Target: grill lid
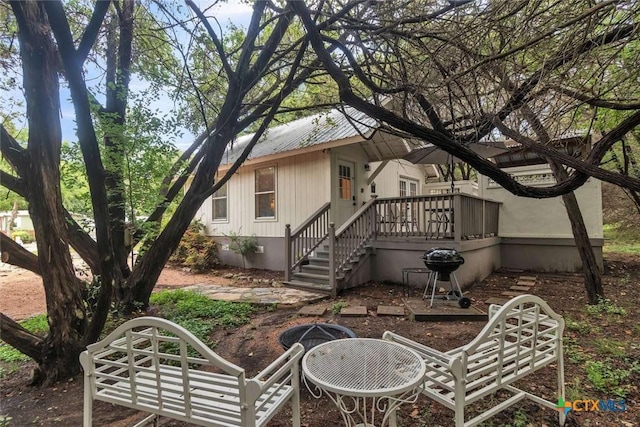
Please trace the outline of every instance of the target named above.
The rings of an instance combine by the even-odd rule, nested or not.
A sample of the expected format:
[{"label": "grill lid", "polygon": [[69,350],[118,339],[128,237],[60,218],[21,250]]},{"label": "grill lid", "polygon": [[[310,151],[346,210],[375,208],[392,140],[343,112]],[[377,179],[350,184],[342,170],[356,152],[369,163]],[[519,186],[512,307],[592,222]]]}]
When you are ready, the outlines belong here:
[{"label": "grill lid", "polygon": [[464,259],[455,249],[449,248],[431,248],[423,254],[422,259],[426,262],[437,264],[451,264],[460,265],[464,263]]}]

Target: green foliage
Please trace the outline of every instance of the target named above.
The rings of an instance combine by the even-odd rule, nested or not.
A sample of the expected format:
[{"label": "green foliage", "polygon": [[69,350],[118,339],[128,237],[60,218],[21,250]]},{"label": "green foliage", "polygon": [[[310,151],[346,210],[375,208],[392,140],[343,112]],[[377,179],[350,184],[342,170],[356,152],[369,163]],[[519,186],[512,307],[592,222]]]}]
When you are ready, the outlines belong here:
[{"label": "green foliage", "polygon": [[625,348],[626,348],[625,343],[621,341],[604,338],[598,338],[593,341],[593,345],[600,354],[610,355],[616,357],[623,357],[626,355]]},{"label": "green foliage", "polygon": [[575,377],[577,378],[573,378],[573,382],[566,385],[565,397],[566,401],[573,401],[586,398],[586,394],[583,386],[579,377]]},{"label": "green foliage", "polygon": [[250,315],[255,312],[255,308],[251,304],[245,303],[234,303],[222,301],[216,301],[196,292],[177,289],[179,290],[166,290],[151,294],[150,303],[159,306],[162,317],[178,322],[190,319],[207,319],[207,321],[212,327],[219,326],[239,326],[248,322]]},{"label": "green foliage", "polygon": [[16,239],[19,237],[22,242],[26,244],[31,243],[35,240],[33,238],[32,236],[28,231],[22,230],[12,230],[11,235],[12,239]]},{"label": "green foliage", "polygon": [[249,236],[242,236],[232,231],[230,233],[225,235],[230,241],[229,245],[229,249],[238,254],[242,256],[243,268],[246,268],[245,261],[246,256],[257,252],[258,248],[258,242],[255,235]]},{"label": "green foliage", "polygon": [[564,336],[563,340],[564,352],[570,362],[577,365],[582,364],[587,357],[585,353],[583,348],[577,344],[577,341],[573,338],[568,336]]},{"label": "green foliage", "polygon": [[43,334],[49,331],[49,327],[46,314],[42,314],[40,315],[34,316],[19,322],[24,328],[35,334]]},{"label": "green foliage", "polygon": [[[212,348],[214,344],[211,340],[211,335],[217,326],[239,326],[245,324],[249,321],[249,316],[256,310],[251,304],[243,303],[234,303],[222,301],[216,301],[196,292],[178,289],[161,291],[151,295],[150,303],[158,306],[160,316],[178,324],[191,332],[200,340]],[[163,350],[174,353],[179,354],[178,344],[165,343]],[[191,350],[189,355],[196,356]]]},{"label": "green foliage", "polygon": [[605,243],[603,249],[604,252],[613,253],[640,254],[640,231],[636,225],[633,229],[617,224],[605,224],[603,229],[604,233]]},{"label": "green foliage", "polygon": [[607,395],[612,395],[624,398],[630,390],[630,384],[623,384],[633,373],[634,369],[627,369],[617,368],[607,361],[598,361],[588,360],[585,365],[587,377],[595,389]]},{"label": "green foliage", "polygon": [[567,318],[565,321],[565,323],[567,330],[574,331],[582,335],[588,335],[593,332],[599,330],[599,328],[591,323],[586,321],[578,321]]},{"label": "green foliage", "polygon": [[3,362],[8,363],[25,362],[30,360],[30,358],[12,347],[6,344],[0,344],[0,361]]},{"label": "green foliage", "polygon": [[348,306],[348,303],[344,301],[340,301],[333,304],[332,305],[331,310],[334,315],[336,315],[340,313],[342,309],[343,308]]},{"label": "green foliage", "polygon": [[624,316],[627,314],[626,310],[608,299],[601,299],[597,304],[593,305],[589,305],[586,307],[586,311],[589,315],[610,314]]},{"label": "green foliage", "polygon": [[210,237],[200,234],[204,226],[199,222],[194,222],[184,234],[178,246],[168,261],[190,268],[196,272],[201,272],[212,269],[220,264],[218,256],[218,244]]}]

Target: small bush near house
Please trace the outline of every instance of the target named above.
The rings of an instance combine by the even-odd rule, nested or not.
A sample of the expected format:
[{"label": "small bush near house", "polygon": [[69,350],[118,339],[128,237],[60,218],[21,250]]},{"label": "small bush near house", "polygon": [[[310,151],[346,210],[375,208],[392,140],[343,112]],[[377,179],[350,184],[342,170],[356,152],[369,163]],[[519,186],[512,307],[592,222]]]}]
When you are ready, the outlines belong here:
[{"label": "small bush near house", "polygon": [[256,253],[258,249],[258,242],[255,235],[249,236],[242,236],[238,233],[232,231],[228,235],[224,235],[229,238],[229,249],[238,254],[242,256],[243,268],[246,268],[246,264],[245,260],[247,256]]},{"label": "small bush near house", "polygon": [[22,242],[23,243],[28,244],[33,242],[34,240],[29,232],[24,230],[12,230],[11,235],[12,239],[15,240],[19,237]]},{"label": "small bush near house", "polygon": [[199,221],[191,224],[183,236],[177,248],[168,261],[191,269],[195,272],[203,272],[214,268],[220,264],[218,256],[218,244],[211,238],[202,234],[204,227]]}]

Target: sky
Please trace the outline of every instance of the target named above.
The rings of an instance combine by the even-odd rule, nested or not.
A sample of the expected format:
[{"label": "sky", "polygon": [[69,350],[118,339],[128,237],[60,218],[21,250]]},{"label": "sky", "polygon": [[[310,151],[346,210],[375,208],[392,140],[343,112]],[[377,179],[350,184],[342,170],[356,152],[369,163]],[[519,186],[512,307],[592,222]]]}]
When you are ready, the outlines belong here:
[{"label": "sky", "polygon": [[[213,8],[208,15],[213,12],[222,26],[230,22],[237,26],[246,28],[251,20],[252,7],[241,0],[229,0]],[[72,142],[77,140],[74,108],[71,102],[70,92],[66,86],[61,86],[60,90],[61,112],[60,110],[63,140]],[[24,113],[25,107],[11,104],[9,99],[24,99],[20,88],[2,94],[3,102],[3,110],[7,108],[24,112],[18,116],[25,121],[15,123],[19,129],[26,126],[26,117]],[[167,96],[163,96],[158,100],[151,103],[149,107],[163,111],[170,111],[174,102]],[[196,137],[191,132],[184,128],[182,128],[183,136],[174,143],[180,149],[186,149]],[[133,75],[130,86],[131,91],[143,89],[148,85]],[[207,9],[213,2],[209,0],[196,0],[195,3],[203,10]],[[21,77],[15,77],[18,82],[22,81]]]}]

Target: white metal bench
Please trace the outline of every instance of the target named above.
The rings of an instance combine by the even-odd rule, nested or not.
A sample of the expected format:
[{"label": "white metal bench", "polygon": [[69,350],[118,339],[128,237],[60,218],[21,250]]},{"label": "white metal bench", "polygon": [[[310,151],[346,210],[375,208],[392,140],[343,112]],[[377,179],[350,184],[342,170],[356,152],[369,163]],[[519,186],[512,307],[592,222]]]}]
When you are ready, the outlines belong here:
[{"label": "white metal bench", "polygon": [[233,426],[252,427],[263,426],[290,400],[292,405],[293,426],[300,427],[299,362],[304,352],[303,346],[297,343],[252,379],[245,379],[245,370],[220,357],[184,328],[164,319],[152,317],[141,317],[126,322],[102,340],[89,346],[79,357],[84,370],[84,427],[92,426],[92,408],[94,399],[140,410],[152,414],[136,425],[142,425],[157,417],[162,416],[203,426]]},{"label": "white metal bench", "polygon": [[[557,399],[564,399],[564,378],[562,341],[564,326],[564,320],[540,298],[532,295],[522,295],[509,301],[503,306],[491,305],[489,309],[489,321],[479,334],[467,345],[445,352],[441,352],[388,331],[384,333],[383,338],[400,343],[418,352],[425,360],[427,367],[423,392],[428,397],[455,411],[455,427],[469,427],[477,425],[524,398],[528,398],[539,404],[556,410]],[[557,365],[557,396],[551,396],[552,402],[515,387],[511,384],[548,365]],[[465,422],[465,407],[500,390],[505,390],[513,394],[509,398]],[[558,411],[560,425],[564,425],[565,419],[564,411]]]}]

